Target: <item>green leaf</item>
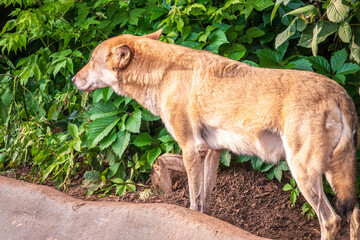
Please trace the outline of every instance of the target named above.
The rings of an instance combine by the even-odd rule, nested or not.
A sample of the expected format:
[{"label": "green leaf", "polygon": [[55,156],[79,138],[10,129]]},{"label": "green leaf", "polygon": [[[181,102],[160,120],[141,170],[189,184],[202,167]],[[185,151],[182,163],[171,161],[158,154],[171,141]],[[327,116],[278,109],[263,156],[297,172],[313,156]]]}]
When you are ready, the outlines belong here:
[{"label": "green leaf", "polygon": [[351,74],[358,72],[360,70],[360,66],[356,64],[352,63],[347,63],[345,64],[341,67],[340,68],[336,73],[336,74],[340,74],[344,75]]},{"label": "green leaf", "polygon": [[283,191],[288,191],[293,190],[293,187],[288,183],[286,183],[283,188]]},{"label": "green leaf", "polygon": [[289,169],[289,168],[286,161],[281,161],[278,165],[279,168],[284,171],[288,171]]},{"label": "green leaf", "polygon": [[63,6],[65,9],[63,9],[64,13],[70,8],[74,5],[75,1],[76,0],[59,0],[59,1]]},{"label": "green leaf", "polygon": [[12,91],[8,88],[6,88],[1,97],[1,100],[4,104],[9,106],[12,101],[13,101],[14,97],[13,91]]},{"label": "green leaf", "polygon": [[65,59],[61,61],[55,65],[53,72],[53,76],[55,77],[60,70],[66,67],[67,61],[66,59]]},{"label": "green leaf", "polygon": [[230,166],[231,159],[231,155],[229,151],[225,150],[224,150],[221,156],[220,160],[222,164],[228,167]]},{"label": "green leaf", "polygon": [[250,157],[246,155],[240,155],[236,157],[236,162],[237,162],[241,163],[246,162],[250,160]]},{"label": "green leaf", "polygon": [[293,20],[287,28],[282,32],[276,36],[275,41],[275,47],[276,49],[287,40],[296,33],[296,21]]},{"label": "green leaf", "polygon": [[259,171],[260,171],[262,164],[263,163],[261,159],[257,157],[252,157],[251,159],[251,163],[254,170]]},{"label": "green leaf", "polygon": [[79,58],[85,59],[82,53],[78,50],[74,50],[73,52],[73,56]]},{"label": "green leaf", "polygon": [[[318,29],[321,29],[316,38],[316,43],[318,44],[322,42],[330,35],[336,32],[337,30],[337,24],[330,22],[323,22],[319,23],[318,21],[317,26],[318,24]],[[313,25],[309,27],[305,29],[305,30],[301,35],[298,45],[303,47],[310,48],[312,47],[313,33],[313,31],[315,27],[315,25]]]},{"label": "green leaf", "polygon": [[126,187],[129,191],[134,192],[136,192],[136,187],[135,183],[131,180],[130,179],[126,181]]},{"label": "green leaf", "polygon": [[206,50],[210,51],[214,53],[218,53],[218,50],[221,45],[225,43],[228,43],[226,36],[223,30],[219,29],[218,29],[214,31],[209,35],[210,43],[206,48]]},{"label": "green leaf", "polygon": [[297,196],[295,191],[292,191],[290,197],[290,199],[293,204],[294,206],[297,200]]},{"label": "green leaf", "polygon": [[280,167],[275,167],[274,171],[275,177],[279,182],[281,182],[282,176],[282,169],[281,171]]},{"label": "green leaf", "polygon": [[203,4],[195,3],[193,4],[192,4],[186,7],[183,12],[184,14],[196,16],[201,15],[204,13],[202,12],[206,12],[206,8]]},{"label": "green leaf", "polygon": [[[352,40],[351,47],[350,45],[351,55],[351,59],[355,60],[359,65],[360,63],[360,29],[357,29],[354,33]],[[360,19],[360,12],[359,14],[358,13]]]},{"label": "green leaf", "polygon": [[297,19],[296,26],[296,30],[301,32],[304,31],[307,26],[306,22],[302,19],[298,18],[300,19]]},{"label": "green leaf", "polygon": [[245,20],[247,20],[247,19],[250,15],[252,11],[254,8],[252,5],[248,5],[248,3],[245,9],[241,11],[241,14],[245,14],[244,15]]},{"label": "green leaf", "polygon": [[161,16],[169,12],[163,8],[156,7],[152,9],[151,12],[152,13],[150,19],[150,21],[152,21]]},{"label": "green leaf", "polygon": [[110,181],[117,184],[123,184],[124,186],[124,182],[125,183],[123,179],[119,178],[115,178]]},{"label": "green leaf", "polygon": [[323,22],[317,22],[315,25],[314,29],[313,30],[313,36],[312,40],[311,45],[312,52],[314,56],[317,56],[318,48],[318,44],[317,42],[318,36],[321,31],[323,27]]},{"label": "green leaf", "polygon": [[160,120],[160,117],[158,116],[153,115],[153,114],[146,109],[143,108],[142,111],[142,119],[149,122]]},{"label": "green leaf", "polygon": [[338,34],[341,40],[346,43],[349,43],[351,39],[352,33],[352,31],[350,25],[345,21],[341,23],[338,30]]},{"label": "green leaf", "polygon": [[117,133],[117,137],[116,141],[112,144],[112,148],[115,154],[121,158],[123,154],[127,148],[129,144],[130,140],[130,132],[126,131],[122,131]]},{"label": "green leaf", "polygon": [[116,194],[117,192],[119,196],[122,196],[126,191],[126,186],[124,185],[117,185],[116,188]]},{"label": "green leaf", "polygon": [[295,69],[309,71],[313,71],[312,66],[312,65],[309,60],[303,59],[298,59],[300,60],[296,60],[289,63],[289,64],[293,64],[295,65],[291,68]]},{"label": "green leaf", "polygon": [[282,60],[282,56],[278,53],[269,49],[263,49],[256,51],[256,55],[257,55],[260,61],[260,66],[264,67],[273,68],[282,68],[281,64],[280,66],[280,61]]},{"label": "green leaf", "polygon": [[301,7],[289,12],[282,17],[284,17],[288,15],[294,15],[301,16],[299,15],[304,14],[305,18],[311,16],[309,15],[314,14],[318,15],[318,11],[316,7],[312,5],[306,5],[308,6]]},{"label": "green leaf", "polygon": [[4,154],[0,154],[0,163],[2,163],[6,161],[6,158]]},{"label": "green leaf", "polygon": [[51,164],[51,165],[47,167],[45,171],[43,173],[42,181],[45,181],[48,176],[53,170],[56,166],[56,164]]},{"label": "green leaf", "polygon": [[103,93],[102,89],[96,89],[93,94],[93,101],[94,103],[98,103],[99,101],[103,99]]},{"label": "green leaf", "polygon": [[234,52],[230,54],[229,54],[228,58],[238,61],[245,55],[246,51],[246,49],[241,50],[243,51],[238,52]]},{"label": "green leaf", "polygon": [[109,166],[109,170],[107,174],[107,178],[109,179],[114,176],[117,172],[120,166],[120,162],[116,163],[115,163]]},{"label": "green leaf", "polygon": [[125,126],[128,131],[135,133],[139,133],[141,124],[141,111],[139,110],[135,110],[131,116],[127,119]]},{"label": "green leaf", "polygon": [[177,24],[177,28],[179,32],[182,32],[184,26],[184,22],[182,18],[178,17],[180,18],[176,18],[176,20],[175,20]]},{"label": "green leaf", "polygon": [[0,36],[7,31],[11,31],[16,25],[16,20],[14,19],[10,19],[12,20],[7,21],[5,25],[0,33]]},{"label": "green leaf", "polygon": [[32,69],[35,77],[37,80],[40,80],[41,76],[41,71],[38,65],[34,65]]},{"label": "green leaf", "polygon": [[84,20],[89,13],[90,11],[88,7],[87,8],[87,3],[85,2],[81,2],[83,3],[79,3],[77,4],[78,8],[78,16],[80,21]]},{"label": "green leaf", "polygon": [[73,147],[76,151],[81,152],[81,146],[82,142],[80,138],[77,138],[72,141]]},{"label": "green leaf", "polygon": [[90,171],[86,171],[84,175],[85,180],[92,181],[100,181],[101,179],[100,173],[98,171],[94,170]]},{"label": "green leaf", "polygon": [[250,6],[254,8],[258,11],[262,11],[267,8],[274,5],[273,1],[269,0],[260,0],[262,1],[256,0],[247,0],[246,3],[247,7]]},{"label": "green leaf", "polygon": [[106,136],[105,138],[100,141],[99,145],[101,150],[103,150],[111,145],[116,139],[116,132],[114,128],[111,133]]},{"label": "green leaf", "polygon": [[77,125],[70,123],[68,125],[68,129],[69,133],[74,139],[78,137],[79,137],[79,133]]},{"label": "green leaf", "polygon": [[267,175],[267,177],[269,180],[273,180],[274,178],[274,171],[270,171]]},{"label": "green leaf", "polygon": [[330,2],[330,3],[327,7],[326,13],[327,13],[328,18],[330,21],[338,23],[344,20],[348,15],[349,11],[349,7],[343,4],[342,1],[343,0],[334,0]]},{"label": "green leaf", "polygon": [[[98,102],[100,103],[93,104],[90,110],[89,115],[90,113],[90,118],[91,120],[95,120],[99,118],[106,118],[112,116],[125,111],[118,110],[114,105],[112,102],[107,102],[106,104],[102,101]],[[99,90],[101,90],[100,88]]]},{"label": "green leaf", "polygon": [[113,117],[97,119],[89,124],[88,137],[90,145],[90,149],[96,146],[99,142],[107,136],[120,120],[121,119],[113,115]]},{"label": "green leaf", "polygon": [[181,37],[182,41],[184,41],[190,34],[192,30],[191,26],[185,26],[182,28]]},{"label": "green leaf", "polygon": [[279,7],[281,3],[283,3],[284,0],[276,0],[275,5],[272,11],[270,19],[270,24],[272,24],[272,22]]},{"label": "green leaf", "polygon": [[262,30],[255,28],[257,27],[252,27],[248,29],[247,28],[246,35],[253,38],[255,38],[260,37],[264,35],[265,35],[265,31],[264,33]]},{"label": "green leaf", "polygon": [[[107,28],[112,28],[120,24],[120,27],[122,27],[126,24],[128,23],[129,19],[128,15],[124,12],[118,12],[113,18],[112,22],[111,23]],[[138,18],[134,17],[133,19],[132,17],[132,22],[137,22],[138,20]],[[106,27],[106,24],[105,25]]]},{"label": "green leaf", "polygon": [[270,170],[274,165],[272,164],[268,164],[266,163],[262,165],[260,171],[262,172],[266,172]]},{"label": "green leaf", "polygon": [[147,162],[148,162],[150,166],[152,166],[155,160],[160,156],[161,152],[161,148],[159,147],[155,147],[148,151],[147,158]]},{"label": "green leaf", "polygon": [[142,147],[152,143],[153,141],[154,143],[154,140],[148,133],[144,132],[145,133],[141,133],[134,139],[133,144],[139,147]]},{"label": "green leaf", "polygon": [[343,49],[334,53],[334,54],[331,58],[330,62],[331,64],[331,68],[333,72],[336,72],[339,68],[343,66],[347,59],[347,53],[345,49]]},{"label": "green leaf", "polygon": [[129,14],[130,18],[129,16],[129,24],[136,25],[136,26],[138,25],[138,21],[141,16],[144,11],[145,13],[145,9],[140,8],[136,8],[132,10],[131,10]]},{"label": "green leaf", "polygon": [[319,73],[324,75],[329,76],[331,75],[331,71],[329,62],[323,57],[322,56],[318,56],[316,57],[312,56],[312,57],[307,58],[315,69],[317,69]]},{"label": "green leaf", "polygon": [[110,99],[114,92],[112,88],[108,87],[104,88],[103,87],[102,92],[103,98],[105,103]]},{"label": "green leaf", "polygon": [[105,118],[113,116],[123,112],[125,111],[114,111],[112,112],[100,113],[91,115],[90,118],[91,120],[95,120],[101,118]]},{"label": "green leaf", "polygon": [[297,187],[296,186],[296,183],[294,178],[293,177],[290,179],[290,183],[293,188]]},{"label": "green leaf", "polygon": [[337,74],[333,77],[333,81],[334,80],[337,82],[341,84],[345,84],[346,80],[346,79],[345,75],[341,74]]},{"label": "green leaf", "polygon": [[158,138],[159,141],[160,139],[160,141],[165,143],[168,142],[173,142],[174,140],[172,136],[168,134],[166,135],[164,135]]},{"label": "green leaf", "polygon": [[351,56],[353,59],[354,60],[359,64],[360,64],[360,48],[350,48],[351,50]]}]

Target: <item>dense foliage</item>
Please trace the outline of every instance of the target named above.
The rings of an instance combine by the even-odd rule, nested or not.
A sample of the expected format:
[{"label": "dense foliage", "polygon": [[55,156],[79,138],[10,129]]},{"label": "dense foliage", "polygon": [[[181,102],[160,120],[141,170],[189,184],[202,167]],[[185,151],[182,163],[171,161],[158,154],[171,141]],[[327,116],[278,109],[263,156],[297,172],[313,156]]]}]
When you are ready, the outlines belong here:
[{"label": "dense foliage", "polygon": [[[162,152],[180,152],[178,145],[166,131],[159,119],[131,99],[118,96],[109,88],[97,90],[91,94],[79,92],[69,79],[89,60],[91,52],[97,44],[109,37],[126,33],[141,35],[163,28],[164,33],[160,40],[193,48],[205,50],[260,67],[297,69],[317,72],[330,77],[344,86],[359,108],[358,90],[360,83],[360,3],[355,0],[328,0],[311,2],[296,0],[228,0],[224,1],[210,0],[193,1],[189,0],[133,0],[129,1],[101,0],[86,1],[78,0],[0,0],[2,18],[0,22],[0,171],[6,171],[20,164],[31,164],[35,175],[40,174],[43,181],[48,178],[56,180],[58,187],[66,189],[72,176],[80,167],[85,169],[85,183],[89,188],[89,193],[96,191],[108,192],[114,190],[121,195],[127,190],[136,191],[136,185],[145,182],[153,162]],[[245,156],[233,158],[229,152],[224,151],[220,161],[228,167],[231,159],[239,162],[250,161],[255,170],[267,172],[270,179],[276,178],[281,181],[283,171],[289,170],[285,161],[276,166],[263,163],[258,158]],[[291,199],[294,204],[299,193],[293,180],[283,190],[291,190]]]}]

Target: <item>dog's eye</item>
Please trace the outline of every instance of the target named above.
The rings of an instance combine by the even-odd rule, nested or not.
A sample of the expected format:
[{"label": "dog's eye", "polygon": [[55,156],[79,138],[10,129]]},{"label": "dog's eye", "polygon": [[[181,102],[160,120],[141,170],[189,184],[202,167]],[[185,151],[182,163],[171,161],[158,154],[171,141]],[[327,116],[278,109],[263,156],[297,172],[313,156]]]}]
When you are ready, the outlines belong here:
[{"label": "dog's eye", "polygon": [[90,61],[93,61],[94,59],[95,58],[91,57]]}]

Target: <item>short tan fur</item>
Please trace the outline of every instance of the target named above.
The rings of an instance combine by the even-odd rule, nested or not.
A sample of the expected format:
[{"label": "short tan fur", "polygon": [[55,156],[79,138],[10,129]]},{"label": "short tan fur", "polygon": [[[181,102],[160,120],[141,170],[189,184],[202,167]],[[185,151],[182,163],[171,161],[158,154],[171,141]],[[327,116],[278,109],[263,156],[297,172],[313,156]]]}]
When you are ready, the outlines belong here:
[{"label": "short tan fur", "polygon": [[209,213],[211,208],[211,196],[216,178],[216,170],[222,150],[227,149],[238,154],[256,155],[269,162],[276,163],[281,159],[286,158],[290,170],[306,200],[311,204],[319,218],[321,229],[321,239],[334,239],[340,227],[340,218],[334,211],[324,193],[322,178],[324,174],[337,196],[339,209],[343,215],[351,220],[351,239],[359,239],[360,214],[356,205],[356,157],[358,121],[352,100],[341,86],[327,77],[307,71],[258,68],[204,51],[200,51],[158,41],[163,30],[141,37],[130,35],[124,35],[108,39],[96,47],[88,64],[76,74],[72,81],[80,90],[89,91],[109,86],[119,95],[132,97],[154,114],[160,116],[166,127],[181,147],[189,182],[191,209]]}]

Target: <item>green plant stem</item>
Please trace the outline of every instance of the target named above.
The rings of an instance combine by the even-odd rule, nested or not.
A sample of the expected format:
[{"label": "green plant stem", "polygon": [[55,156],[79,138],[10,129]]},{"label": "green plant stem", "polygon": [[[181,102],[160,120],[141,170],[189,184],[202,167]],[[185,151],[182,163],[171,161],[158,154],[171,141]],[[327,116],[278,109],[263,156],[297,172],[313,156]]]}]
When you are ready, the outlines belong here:
[{"label": "green plant stem", "polygon": [[25,96],[25,89],[24,87],[22,92],[21,90],[23,101],[23,105],[25,112],[27,121],[29,121],[29,114],[27,110],[27,108]]}]

